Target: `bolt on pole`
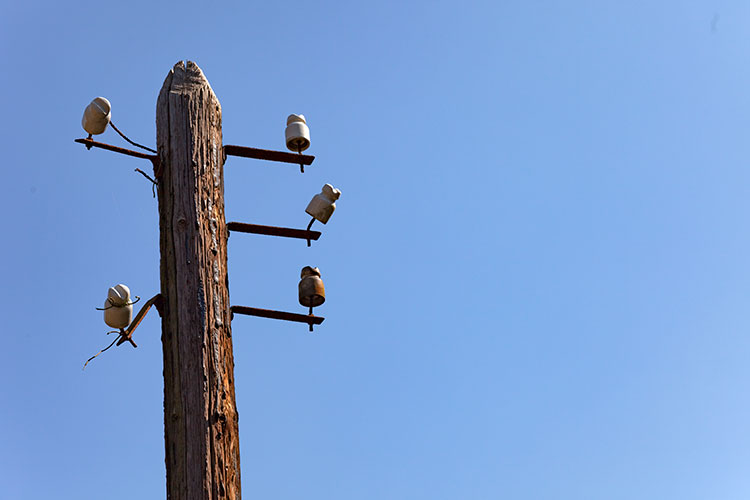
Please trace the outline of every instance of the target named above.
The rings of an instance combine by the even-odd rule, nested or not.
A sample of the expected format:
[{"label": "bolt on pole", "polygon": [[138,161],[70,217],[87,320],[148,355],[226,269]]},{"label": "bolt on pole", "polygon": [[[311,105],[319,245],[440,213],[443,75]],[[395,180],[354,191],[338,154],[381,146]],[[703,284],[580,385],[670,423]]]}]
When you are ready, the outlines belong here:
[{"label": "bolt on pole", "polygon": [[172,500],[233,500],[241,498],[238,423],[234,384],[234,367],[227,269],[227,228],[225,218],[223,175],[224,155],[222,137],[221,107],[202,71],[194,62],[177,63],[166,77],[157,101],[158,189],[161,259],[162,331],[164,378],[165,457],[167,474],[167,499]]}]

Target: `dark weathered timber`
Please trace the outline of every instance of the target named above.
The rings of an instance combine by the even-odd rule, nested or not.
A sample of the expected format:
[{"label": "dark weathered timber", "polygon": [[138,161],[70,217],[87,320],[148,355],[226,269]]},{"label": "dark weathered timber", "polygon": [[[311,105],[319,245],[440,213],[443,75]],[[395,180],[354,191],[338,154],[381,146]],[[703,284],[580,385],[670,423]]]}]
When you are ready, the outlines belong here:
[{"label": "dark weathered timber", "polygon": [[231,231],[241,232],[255,234],[276,236],[294,238],[309,240],[318,240],[321,235],[319,231],[306,230],[253,224],[236,222],[229,222],[226,227]]},{"label": "dark weathered timber", "polygon": [[263,309],[245,306],[232,306],[231,309],[232,313],[275,319],[318,325],[322,323],[325,319],[324,317],[272,310]]},{"label": "dark weathered timber", "polygon": [[224,145],[224,153],[229,156],[236,156],[257,159],[301,165],[311,165],[315,158],[314,156],[278,151],[261,149],[249,147],[232,145]]},{"label": "dark weathered timber", "polygon": [[161,172],[158,186],[161,254],[162,335],[164,362],[164,394],[167,495],[168,500],[234,500],[241,498],[238,423],[234,386],[234,366],[229,311],[226,244],[228,233],[225,222],[223,176],[223,155],[220,104],[199,67],[190,61],[177,63],[166,77],[157,102],[157,139]]}]

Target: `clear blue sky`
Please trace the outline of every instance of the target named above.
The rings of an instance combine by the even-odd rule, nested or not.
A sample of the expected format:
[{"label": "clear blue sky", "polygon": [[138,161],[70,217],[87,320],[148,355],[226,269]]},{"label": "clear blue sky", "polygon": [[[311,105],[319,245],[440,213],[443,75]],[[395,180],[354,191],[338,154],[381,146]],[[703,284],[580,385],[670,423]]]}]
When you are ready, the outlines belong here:
[{"label": "clear blue sky", "polygon": [[[224,167],[228,220],[304,228],[306,202],[328,181],[343,191],[337,211],[312,249],[299,241],[235,234],[228,243],[231,303],[302,312],[295,299],[300,267],[319,265],[327,287],[326,322],[310,335],[304,325],[241,316],[233,322],[244,498],[324,500],[748,499],[750,495],[750,317],[750,93],[750,4],[744,1],[406,2],[14,2],[0,1],[0,88],[4,100],[0,134],[3,154],[2,345],[0,360],[0,497],[9,499],[164,498],[161,325],[154,313],[137,330],[138,349],[114,347],[81,372],[83,361],[109,342],[99,308],[110,285],[125,283],[145,298],[159,291],[157,205],[148,182],[133,170],[149,163],[79,146],[81,111],[95,95],[110,98],[116,125],[138,142],[155,145],[155,102],[165,75],[178,60],[191,59],[202,68],[223,106],[224,143],[282,150],[286,115],[303,112],[309,120],[316,163],[306,172],[233,157]],[[110,129],[100,140],[126,146]]]}]

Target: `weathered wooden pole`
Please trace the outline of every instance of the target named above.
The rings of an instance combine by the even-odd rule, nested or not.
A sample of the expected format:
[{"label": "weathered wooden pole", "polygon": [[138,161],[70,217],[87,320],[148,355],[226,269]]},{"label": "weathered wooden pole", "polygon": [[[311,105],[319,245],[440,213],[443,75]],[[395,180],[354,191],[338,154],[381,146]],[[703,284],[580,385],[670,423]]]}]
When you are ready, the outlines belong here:
[{"label": "weathered wooden pole", "polygon": [[199,67],[189,61],[176,64],[166,77],[157,102],[157,140],[160,162],[158,178],[161,264],[162,330],[164,365],[164,398],[167,494],[169,500],[232,500],[241,498],[238,423],[234,385],[234,367],[230,320],[227,268],[227,231],[225,219],[223,179],[223,153],[220,104]]}]

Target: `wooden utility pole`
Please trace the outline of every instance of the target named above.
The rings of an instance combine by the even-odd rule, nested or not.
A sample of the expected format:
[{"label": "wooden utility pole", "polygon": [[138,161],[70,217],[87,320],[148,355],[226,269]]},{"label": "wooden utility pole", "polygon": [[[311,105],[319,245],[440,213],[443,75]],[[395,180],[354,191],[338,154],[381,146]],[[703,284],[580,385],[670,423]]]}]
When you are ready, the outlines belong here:
[{"label": "wooden utility pole", "polygon": [[222,121],[220,104],[199,67],[194,62],[177,63],[167,76],[158,98],[156,122],[159,158],[158,179],[161,261],[162,333],[164,364],[164,410],[167,482],[167,500],[233,500],[241,498],[238,417],[235,400],[233,355],[227,269],[227,231],[224,206]]},{"label": "wooden utility pole", "polygon": [[[140,169],[135,169],[158,186],[159,202],[161,292],[146,302],[127,328],[120,328],[117,346],[132,339],[133,332],[154,304],[162,317],[162,336],[164,367],[165,454],[168,500],[239,500],[241,495],[238,423],[234,385],[234,364],[231,331],[231,314],[235,313],[309,324],[310,331],[326,319],[312,314],[312,308],[325,300],[322,282],[305,285],[306,276],[299,284],[300,304],[310,308],[308,315],[243,306],[229,306],[227,259],[228,228],[241,232],[304,239],[308,246],[322,234],[309,229],[315,220],[326,222],[335,208],[334,202],[340,193],[327,183],[306,210],[313,218],[306,230],[235,222],[226,224],[224,207],[223,166],[227,155],[299,165],[302,172],[316,157],[300,153],[309,146],[309,130],[302,115],[290,115],[285,133],[288,148],[298,153],[292,153],[232,145],[223,145],[221,107],[202,71],[194,62],[177,63],[166,77],[157,101],[157,151],[131,141],[110,121],[110,104],[105,98],[97,98],[85,109],[83,126],[90,136],[74,140],[90,149],[94,147],[150,161],[154,168],[155,180]],[[93,140],[92,136],[103,132],[108,124],[129,143],[151,154]],[[331,199],[325,196],[326,190],[339,193]]]}]

